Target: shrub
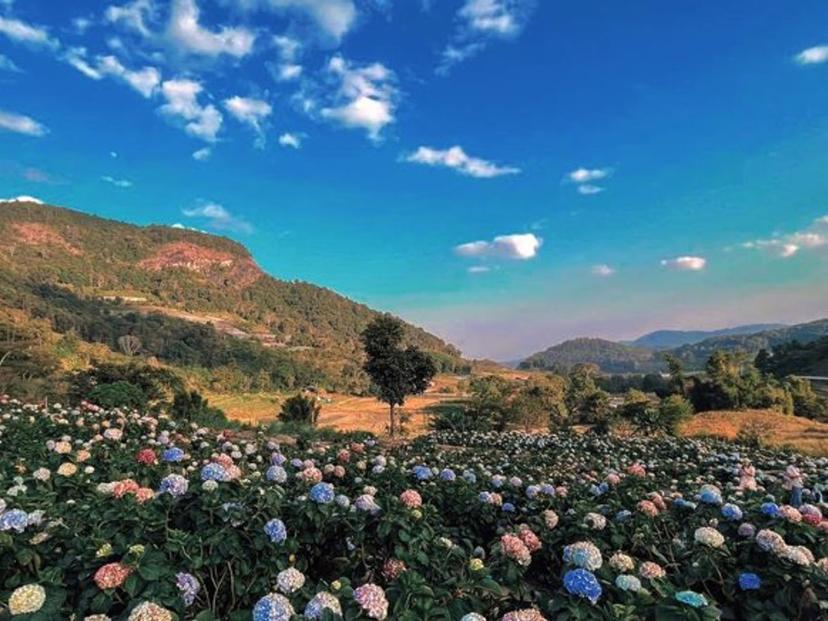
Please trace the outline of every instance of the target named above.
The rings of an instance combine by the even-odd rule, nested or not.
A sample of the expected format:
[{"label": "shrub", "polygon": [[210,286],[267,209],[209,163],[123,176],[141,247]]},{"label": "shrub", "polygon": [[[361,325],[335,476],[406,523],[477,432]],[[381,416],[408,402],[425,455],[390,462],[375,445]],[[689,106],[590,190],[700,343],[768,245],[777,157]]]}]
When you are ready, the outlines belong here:
[{"label": "shrub", "polygon": [[300,393],[287,399],[283,404],[279,415],[279,419],[284,422],[293,422],[306,424],[312,426],[316,425],[321,408],[321,405],[315,397],[306,396]]},{"label": "shrub", "polygon": [[90,391],[88,400],[95,404],[108,409],[118,408],[127,409],[139,409],[144,407],[147,402],[147,396],[139,387],[126,381],[121,380],[112,383],[99,385]]}]

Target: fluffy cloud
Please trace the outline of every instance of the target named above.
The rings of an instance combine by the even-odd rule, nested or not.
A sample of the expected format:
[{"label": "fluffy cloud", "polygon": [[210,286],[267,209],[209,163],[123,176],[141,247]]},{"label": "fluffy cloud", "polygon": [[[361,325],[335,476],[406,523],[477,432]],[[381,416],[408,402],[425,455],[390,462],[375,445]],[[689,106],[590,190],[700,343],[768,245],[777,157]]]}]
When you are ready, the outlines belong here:
[{"label": "fluffy cloud", "polygon": [[204,147],[193,152],[192,157],[197,161],[205,161],[209,159],[212,153],[212,149],[209,147]]},{"label": "fluffy cloud", "polygon": [[828,45],[821,45],[805,49],[795,56],[795,61],[800,64],[804,65],[825,63],[828,59]]},{"label": "fluffy cloud", "polygon": [[283,82],[295,80],[302,76],[303,68],[297,61],[303,45],[296,39],[286,36],[274,36],[273,42],[278,52],[279,58],[279,63],[267,63],[267,67],[273,77],[276,81]]},{"label": "fluffy cloud", "polygon": [[161,92],[167,103],[160,107],[161,113],[171,118],[183,121],[185,131],[191,135],[208,142],[215,142],[223,121],[223,117],[217,108],[211,104],[201,105],[198,99],[203,90],[203,86],[198,82],[188,79],[177,79],[163,82]]},{"label": "fluffy cloud", "polygon": [[278,141],[281,146],[285,147],[289,147],[295,149],[300,149],[304,138],[302,134],[294,133],[287,132],[280,135]]},{"label": "fluffy cloud", "polygon": [[46,29],[41,27],[31,25],[17,19],[0,16],[0,33],[6,36],[14,41],[36,47],[44,47],[56,50],[59,46],[59,42],[51,37]]},{"label": "fluffy cloud", "polygon": [[364,129],[371,140],[379,140],[382,129],[396,120],[394,115],[398,98],[395,74],[379,62],[358,67],[338,55],[329,60],[326,70],[327,75],[336,85],[330,106],[322,108],[321,113],[322,117],[349,128]]},{"label": "fluffy cloud", "polygon": [[206,225],[215,230],[245,233],[251,233],[253,228],[248,222],[231,214],[228,210],[221,205],[213,202],[209,202],[195,208],[182,210],[183,214],[188,217],[202,219],[206,221]]},{"label": "fluffy cloud", "polygon": [[338,42],[354,26],[357,16],[357,10],[353,0],[225,0],[225,3],[248,9],[266,9],[281,13],[295,15],[309,19],[324,37]]},{"label": "fluffy cloud", "polygon": [[122,6],[109,6],[104,13],[105,18],[109,23],[120,24],[140,34],[145,37],[149,37],[151,33],[147,23],[155,18],[157,11],[153,0],[134,0]]},{"label": "fluffy cloud", "polygon": [[462,244],[455,247],[455,251],[459,256],[477,258],[487,257],[519,260],[527,260],[535,258],[544,240],[530,233],[514,234],[498,236],[490,241],[479,240]]},{"label": "fluffy cloud", "polygon": [[705,258],[697,256],[680,256],[675,258],[662,260],[661,265],[671,269],[685,271],[700,271],[705,269],[707,262]]},{"label": "fluffy cloud", "polygon": [[489,266],[479,265],[471,266],[466,270],[471,274],[477,274],[486,273],[492,270]]},{"label": "fluffy cloud", "polygon": [[87,60],[85,48],[70,48],[63,57],[66,62],[91,79],[100,80],[107,76],[112,77],[127,84],[147,99],[157,92],[161,81],[161,72],[154,67],[148,66],[138,70],[132,70],[125,67],[116,57],[109,55],[96,57],[94,61]]},{"label": "fluffy cloud", "polygon": [[600,264],[592,266],[591,272],[593,275],[606,278],[612,276],[616,274],[616,269],[606,264]]},{"label": "fluffy cloud", "polygon": [[416,151],[406,156],[405,161],[413,163],[451,168],[461,174],[479,178],[489,178],[520,173],[520,169],[508,166],[499,166],[487,160],[469,156],[460,146],[455,146],[442,150],[421,145]]},{"label": "fluffy cloud", "polygon": [[248,55],[252,50],[256,37],[254,33],[244,28],[238,27],[223,27],[217,33],[205,28],[199,24],[200,12],[195,0],[173,0],[169,24],[167,30],[167,38],[181,50],[193,54],[209,56],[217,56],[225,54],[238,58]]},{"label": "fluffy cloud", "polygon": [[790,258],[803,251],[828,248],[828,215],[815,219],[809,228],[787,234],[780,234],[768,239],[759,239],[743,243],[742,247],[748,249],[756,249],[765,251],[780,258]]},{"label": "fluffy cloud", "polygon": [[46,127],[37,121],[28,116],[4,111],[0,110],[0,130],[3,130],[38,137],[43,136],[49,131]]},{"label": "fluffy cloud", "polygon": [[581,167],[568,173],[567,177],[570,181],[578,184],[591,182],[605,178],[609,175],[609,169],[589,169]]},{"label": "fluffy cloud", "polygon": [[257,146],[264,147],[264,139],[263,124],[267,118],[272,112],[272,107],[265,101],[257,99],[236,96],[224,100],[224,106],[228,113],[239,121],[251,127],[258,134]]},{"label": "fluffy cloud", "polygon": [[600,193],[604,191],[603,187],[597,185],[593,182],[606,178],[611,174],[611,170],[607,168],[591,168],[580,167],[568,173],[565,179],[568,182],[576,184],[578,193],[582,195],[592,195]]},{"label": "fluffy cloud", "polygon": [[535,0],[466,0],[458,12],[457,17],[458,25],[452,40],[444,49],[437,72],[444,75],[455,65],[474,56],[484,49],[491,39],[509,39],[517,37],[527,24],[535,4]]}]

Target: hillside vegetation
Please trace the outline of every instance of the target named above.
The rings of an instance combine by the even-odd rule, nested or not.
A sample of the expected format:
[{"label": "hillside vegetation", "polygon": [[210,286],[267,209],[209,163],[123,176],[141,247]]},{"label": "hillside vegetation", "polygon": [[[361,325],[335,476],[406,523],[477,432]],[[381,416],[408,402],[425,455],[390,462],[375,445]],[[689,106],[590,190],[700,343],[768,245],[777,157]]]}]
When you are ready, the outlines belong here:
[{"label": "hillside vegetation", "polygon": [[[708,338],[698,342],[667,349],[638,347],[628,344],[593,338],[580,338],[569,340],[532,355],[519,364],[522,369],[564,370],[580,363],[596,364],[604,373],[645,373],[666,371],[665,355],[670,354],[679,359],[687,370],[695,371],[703,369],[710,356],[718,350],[744,354],[751,358],[763,349],[769,350],[794,341],[801,346],[828,336],[828,318],[807,323],[770,329],[750,334],[730,334]],[[822,368],[811,364],[809,373],[817,374],[813,369]],[[790,372],[805,373],[806,368]],[[807,355],[819,356],[819,351]]]},{"label": "hillside vegetation", "polygon": [[[28,357],[44,368],[65,366],[67,357],[138,357],[179,368],[215,390],[271,390],[316,383],[344,390],[363,390],[366,384],[361,365],[360,333],[377,313],[330,290],[309,283],[276,279],[261,271],[243,245],[222,237],[166,226],[140,227],[32,202],[7,202],[0,204],[0,357],[7,353],[7,366]],[[458,350],[420,328],[406,324],[406,341],[433,355],[443,371],[465,366]]]}]

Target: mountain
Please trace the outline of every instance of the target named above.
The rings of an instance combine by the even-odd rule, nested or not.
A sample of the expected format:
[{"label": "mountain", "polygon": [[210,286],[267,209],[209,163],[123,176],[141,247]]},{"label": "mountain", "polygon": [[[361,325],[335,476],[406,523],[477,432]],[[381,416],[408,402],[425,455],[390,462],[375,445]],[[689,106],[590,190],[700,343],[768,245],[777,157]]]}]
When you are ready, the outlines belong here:
[{"label": "mountain", "polygon": [[598,365],[602,371],[609,373],[644,373],[659,370],[664,366],[653,351],[607,340],[595,338],[577,338],[564,342],[532,355],[519,364],[520,369],[530,369],[534,368],[564,370],[580,363],[590,363]]},{"label": "mountain", "polygon": [[[669,353],[679,358],[687,370],[702,370],[708,358],[715,350],[737,351],[752,356],[762,349],[770,350],[788,343],[808,344],[828,336],[828,318],[807,323],[780,327],[747,334],[732,334],[710,337],[700,341],[666,349],[647,348],[595,338],[580,338],[569,340],[532,355],[519,364],[519,368],[562,370],[579,363],[590,363],[598,365],[604,373],[640,373],[659,372],[665,369],[663,355]],[[807,368],[821,373],[824,366],[815,362]],[[808,356],[813,356],[820,352],[810,352]]]},{"label": "mountain", "polygon": [[768,330],[752,334],[728,336],[722,336],[706,339],[698,343],[685,345],[669,350],[684,362],[688,368],[702,368],[705,362],[715,350],[739,351],[753,356],[761,349],[769,350],[784,344],[796,341],[802,344],[810,343],[828,335],[828,319],[823,319],[806,323]]},{"label": "mountain", "polygon": [[736,336],[786,328],[786,324],[752,324],[723,329],[706,331],[698,330],[691,331],[673,330],[659,330],[644,335],[632,341],[624,342],[630,346],[658,350],[666,350],[697,343],[707,339],[723,336]]},{"label": "mountain", "polygon": [[[364,387],[359,334],[377,312],[328,289],[304,282],[279,280],[262,271],[243,245],[223,237],[169,226],[136,226],[22,198],[0,202],[0,345],[13,350],[15,341],[51,344],[49,364],[66,366],[73,357],[134,356],[182,369],[213,389],[252,390],[287,388],[308,383],[318,383],[343,390]],[[458,350],[420,328],[406,324],[408,342],[432,353],[443,368],[450,369],[465,364]]]}]

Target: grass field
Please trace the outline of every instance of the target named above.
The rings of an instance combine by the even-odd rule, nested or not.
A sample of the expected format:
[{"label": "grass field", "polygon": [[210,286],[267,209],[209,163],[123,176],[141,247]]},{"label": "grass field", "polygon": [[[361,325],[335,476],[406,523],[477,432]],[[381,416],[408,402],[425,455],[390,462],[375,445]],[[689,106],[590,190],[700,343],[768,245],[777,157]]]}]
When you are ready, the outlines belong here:
[{"label": "grass field", "polygon": [[769,410],[749,410],[747,411],[726,411],[708,412],[696,415],[682,426],[681,434],[685,436],[695,436],[718,437],[732,440],[736,438],[740,430],[747,425],[761,431],[769,446],[780,447],[788,447],[804,453],[821,456],[828,456],[828,424],[818,422],[799,417],[788,416]]}]

